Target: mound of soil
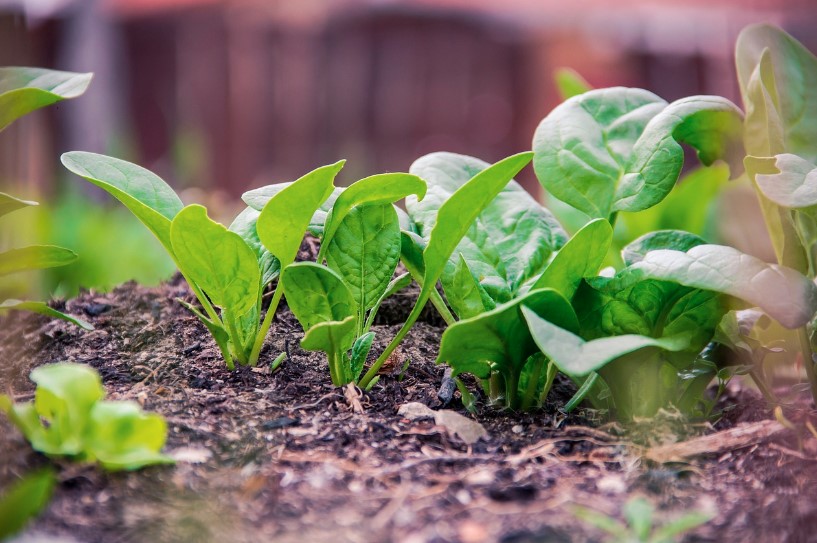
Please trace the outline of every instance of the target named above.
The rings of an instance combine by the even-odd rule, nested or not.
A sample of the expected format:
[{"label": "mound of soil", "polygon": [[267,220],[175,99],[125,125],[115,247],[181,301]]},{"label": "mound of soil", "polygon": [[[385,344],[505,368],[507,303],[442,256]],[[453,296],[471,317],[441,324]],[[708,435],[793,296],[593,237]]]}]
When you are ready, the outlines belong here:
[{"label": "mound of soil", "polygon": [[[133,399],[168,419],[169,435],[166,449],[178,459],[177,466],[153,467],[138,472],[107,474],[97,468],[56,459],[60,482],[47,511],[27,528],[27,541],[39,541],[47,534],[66,541],[93,542],[383,542],[557,542],[605,540],[603,533],[576,518],[570,508],[578,504],[621,519],[621,506],[633,495],[643,495],[656,505],[656,526],[690,511],[716,511],[713,521],[685,535],[687,541],[817,541],[817,441],[769,421],[769,408],[751,391],[732,388],[720,402],[725,414],[715,426],[702,429],[704,437],[673,445],[674,433],[665,434],[669,449],[636,447],[611,426],[597,427],[592,412],[565,415],[557,410],[574,393],[570,383],[559,381],[545,410],[531,414],[503,412],[482,404],[474,419],[483,424],[489,435],[470,446],[430,418],[411,420],[397,413],[400,406],[413,401],[440,409],[437,393],[444,371],[434,363],[442,329],[432,311],[413,328],[400,353],[412,361],[405,372],[398,360],[369,393],[331,387],[324,355],[300,350],[301,329],[286,307],[279,310],[259,368],[228,372],[205,328],[174,299],[192,297],[179,278],[154,289],[126,284],[107,294],[88,292],[67,303],[67,311],[85,317],[97,328],[92,333],[36,316],[13,315],[0,322],[0,388],[21,401],[33,396],[28,374],[36,365],[65,360],[85,363],[99,370],[111,399]],[[0,416],[0,489],[35,467],[53,462],[33,451],[16,430]],[[413,294],[409,292],[391,301],[377,327],[376,353],[395,332]],[[290,354],[278,371],[269,373],[270,361],[283,350]],[[804,408],[786,411],[799,425],[814,412]],[[469,416],[456,396],[449,408]],[[682,459],[673,463],[653,463],[650,459]]]}]

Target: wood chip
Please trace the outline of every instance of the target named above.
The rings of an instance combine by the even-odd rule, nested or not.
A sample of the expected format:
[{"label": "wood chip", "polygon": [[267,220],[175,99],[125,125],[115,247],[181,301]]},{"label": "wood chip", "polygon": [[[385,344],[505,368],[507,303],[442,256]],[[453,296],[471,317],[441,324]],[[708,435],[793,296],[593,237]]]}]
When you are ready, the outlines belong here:
[{"label": "wood chip", "polygon": [[695,438],[687,441],[651,448],[644,453],[644,458],[658,463],[675,462],[682,462],[697,456],[710,454],[718,455],[766,441],[778,434],[787,430],[775,420],[766,420],[761,422],[741,424],[724,431]]}]

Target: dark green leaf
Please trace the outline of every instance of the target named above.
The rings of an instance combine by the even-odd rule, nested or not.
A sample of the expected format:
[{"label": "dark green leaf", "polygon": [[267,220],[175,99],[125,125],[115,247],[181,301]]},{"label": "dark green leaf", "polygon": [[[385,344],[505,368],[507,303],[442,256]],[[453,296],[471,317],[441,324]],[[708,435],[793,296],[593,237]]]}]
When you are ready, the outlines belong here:
[{"label": "dark green leaf", "polygon": [[357,380],[361,373],[371,349],[375,334],[374,332],[367,332],[358,338],[354,343],[352,347],[351,360],[351,375],[354,380]]}]

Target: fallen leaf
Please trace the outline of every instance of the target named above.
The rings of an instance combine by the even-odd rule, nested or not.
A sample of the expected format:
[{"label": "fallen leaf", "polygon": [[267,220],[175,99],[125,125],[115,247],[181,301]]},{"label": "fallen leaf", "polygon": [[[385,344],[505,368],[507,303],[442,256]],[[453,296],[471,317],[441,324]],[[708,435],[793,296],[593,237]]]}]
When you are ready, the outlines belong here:
[{"label": "fallen leaf", "polygon": [[444,427],[450,435],[459,437],[462,441],[469,445],[473,444],[483,437],[487,437],[488,434],[484,427],[479,423],[454,411],[448,410],[444,410],[434,411],[424,404],[417,402],[411,402],[401,406],[398,410],[398,414],[408,419],[413,420],[425,418],[433,418],[436,424]]}]

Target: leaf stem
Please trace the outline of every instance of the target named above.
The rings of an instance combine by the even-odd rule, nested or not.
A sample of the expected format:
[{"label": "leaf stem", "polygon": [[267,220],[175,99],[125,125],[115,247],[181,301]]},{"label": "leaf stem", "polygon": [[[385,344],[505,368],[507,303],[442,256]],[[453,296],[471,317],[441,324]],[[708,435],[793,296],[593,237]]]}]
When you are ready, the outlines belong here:
[{"label": "leaf stem", "polygon": [[255,340],[248,362],[249,366],[254,367],[257,365],[262,347],[267,334],[268,333],[281,298],[283,294],[283,290],[279,281],[276,286],[274,293],[266,314],[259,330],[256,336]]},{"label": "leaf stem", "polygon": [[817,373],[815,370],[815,366],[811,344],[806,326],[804,326],[798,329],[798,338],[802,354],[807,377],[809,381],[814,402],[817,404]]},{"label": "leaf stem", "polygon": [[448,326],[450,326],[457,322],[456,318],[453,315],[439,293],[436,288],[431,291],[430,300]]}]

